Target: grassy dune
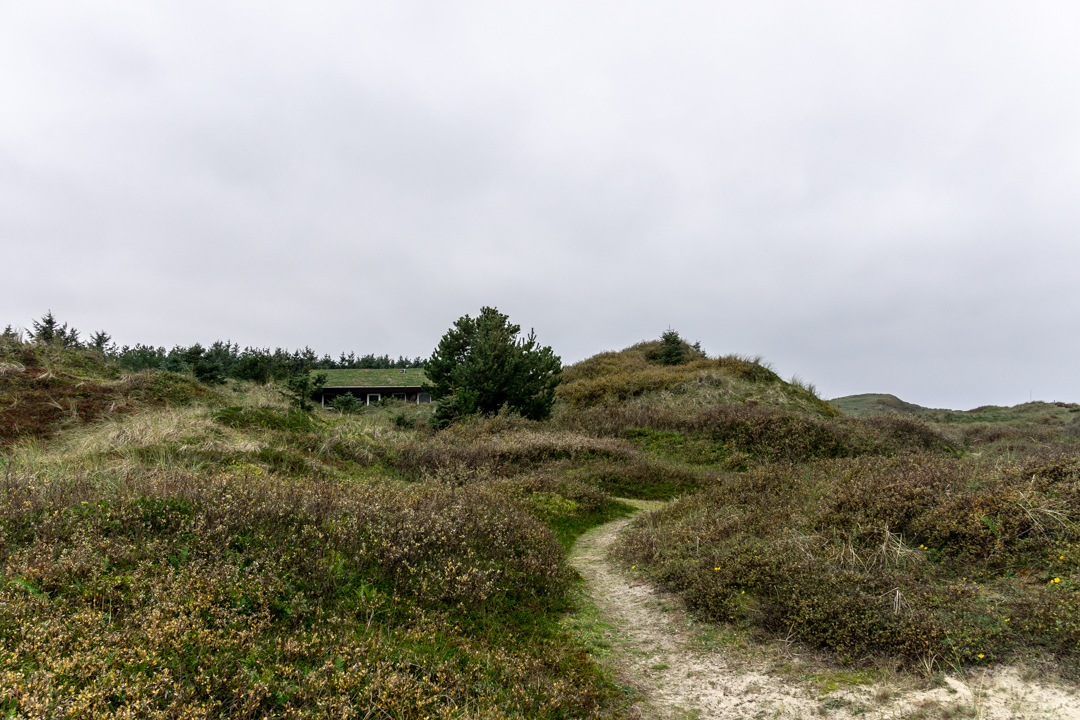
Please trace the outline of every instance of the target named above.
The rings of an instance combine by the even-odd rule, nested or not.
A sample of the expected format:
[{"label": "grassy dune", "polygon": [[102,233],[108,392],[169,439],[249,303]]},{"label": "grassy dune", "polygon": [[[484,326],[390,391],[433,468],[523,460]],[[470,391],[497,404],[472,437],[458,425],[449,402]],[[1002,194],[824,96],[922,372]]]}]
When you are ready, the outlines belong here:
[{"label": "grassy dune", "polygon": [[886,394],[863,394],[833,399],[828,403],[845,414],[860,417],[868,417],[886,414],[905,414],[918,417],[926,421],[948,424],[963,425],[979,424],[1017,427],[1057,427],[1080,435],[1080,404],[1075,403],[1034,401],[1011,407],[993,406],[984,406],[965,411],[926,408],[901,400],[895,396]]},{"label": "grassy dune", "polygon": [[658,365],[656,342],[602,354],[567,369],[554,416],[541,424],[510,416],[473,419],[437,433],[428,426],[430,407],[390,403],[352,415],[291,409],[276,387],[239,383],[208,388],[183,375],[151,371],[125,377],[94,354],[9,343],[0,352],[0,592],[0,712],[22,717],[173,717],[614,718],[627,716],[628,696],[561,620],[575,603],[566,551],[581,531],[629,512],[615,497],[678,500],[638,521],[618,553],[715,621],[792,635],[856,664],[876,653],[907,664],[980,663],[1037,651],[1067,666],[1077,655],[1077,460],[1074,438],[1057,425],[1038,429],[935,422],[911,416],[850,417],[821,401],[809,385],[785,382],[757,359],[689,354],[685,365]]},{"label": "grassy dune", "polygon": [[[425,429],[423,408],[390,406],[358,417],[303,413],[289,408],[275,389],[244,384],[214,389],[163,372],[122,378],[89,355],[19,346],[7,349],[1,388],[5,406],[18,406],[20,422],[5,425],[0,473],[0,710],[21,717],[586,717],[617,714],[623,693],[558,623],[571,602],[565,548],[580,531],[626,511],[602,491],[568,477],[555,466],[581,458],[622,458],[636,455],[627,444],[498,418],[436,434]],[[60,412],[52,405],[90,386],[100,412]]]}]

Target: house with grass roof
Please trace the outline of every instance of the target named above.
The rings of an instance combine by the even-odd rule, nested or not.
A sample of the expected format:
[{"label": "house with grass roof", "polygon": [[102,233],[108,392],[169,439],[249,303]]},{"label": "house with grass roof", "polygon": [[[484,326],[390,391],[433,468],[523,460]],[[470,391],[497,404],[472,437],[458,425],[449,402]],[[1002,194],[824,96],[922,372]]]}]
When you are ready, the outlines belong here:
[{"label": "house with grass roof", "polygon": [[314,371],[311,375],[322,374],[327,375],[327,382],[320,393],[315,396],[324,407],[339,396],[350,393],[362,404],[367,405],[389,399],[398,399],[406,402],[418,404],[431,402],[431,396],[421,388],[427,380],[424,369],[349,369],[347,370],[324,370]]}]

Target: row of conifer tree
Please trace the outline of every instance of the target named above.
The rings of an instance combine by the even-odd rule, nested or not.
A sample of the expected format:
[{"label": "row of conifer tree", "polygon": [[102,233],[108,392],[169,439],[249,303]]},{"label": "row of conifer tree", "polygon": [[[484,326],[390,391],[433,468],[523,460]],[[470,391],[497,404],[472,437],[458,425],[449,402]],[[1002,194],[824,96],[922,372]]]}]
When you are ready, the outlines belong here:
[{"label": "row of conifer tree", "polygon": [[76,349],[86,349],[97,352],[126,370],[133,371],[156,369],[192,374],[203,383],[218,384],[232,378],[263,383],[283,380],[315,370],[338,369],[391,369],[424,367],[425,360],[419,357],[411,359],[403,356],[393,359],[388,355],[377,356],[373,354],[359,356],[352,352],[347,355],[343,352],[337,360],[326,354],[319,356],[312,349],[293,350],[244,347],[230,341],[217,341],[205,347],[198,343],[188,346],[177,345],[170,349],[141,344],[118,346],[104,329],[94,332],[84,341],[80,336],[80,332],[66,323],[61,324],[49,310],[40,320],[34,320],[30,332],[23,333],[8,325],[0,337],[6,340]]}]

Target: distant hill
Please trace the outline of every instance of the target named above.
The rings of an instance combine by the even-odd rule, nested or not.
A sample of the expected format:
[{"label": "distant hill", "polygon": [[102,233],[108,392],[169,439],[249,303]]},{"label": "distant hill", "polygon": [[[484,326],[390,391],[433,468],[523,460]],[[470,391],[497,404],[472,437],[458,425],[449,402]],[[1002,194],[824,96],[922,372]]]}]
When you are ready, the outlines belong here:
[{"label": "distant hill", "polygon": [[934,411],[915,404],[904,401],[894,395],[886,394],[867,393],[837,398],[827,401],[832,405],[845,414],[860,417],[866,417],[890,413],[901,413],[916,414]]},{"label": "distant hill", "polygon": [[925,420],[944,423],[1006,423],[1012,425],[1043,425],[1080,424],[1080,405],[1075,403],[1034,401],[1011,407],[983,406],[967,411],[927,408],[904,401],[894,395],[869,393],[842,397],[829,400],[830,404],[847,416],[868,417],[887,414],[901,414],[917,416]]},{"label": "distant hill", "polygon": [[667,366],[659,359],[663,346],[657,341],[645,341],[619,351],[604,352],[564,368],[562,382],[557,389],[557,396],[571,407],[579,409],[610,403],[630,403],[638,407],[665,407],[682,412],[696,413],[700,408],[732,404],[773,407],[831,418],[839,414],[835,408],[818,397],[814,386],[797,380],[784,381],[761,358],[732,355],[710,358],[694,347],[684,343],[685,362]]}]

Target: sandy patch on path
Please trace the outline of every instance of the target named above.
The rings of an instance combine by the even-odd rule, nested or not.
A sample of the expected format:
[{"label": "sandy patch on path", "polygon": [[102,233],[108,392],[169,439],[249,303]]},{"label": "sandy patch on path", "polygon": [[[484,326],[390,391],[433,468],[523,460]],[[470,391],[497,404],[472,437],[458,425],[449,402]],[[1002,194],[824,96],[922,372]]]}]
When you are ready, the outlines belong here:
[{"label": "sandy patch on path", "polygon": [[[961,677],[947,676],[944,686],[928,690],[903,686],[904,680],[859,685],[823,682],[821,672],[800,671],[801,659],[785,645],[763,651],[748,646],[749,640],[728,635],[720,645],[707,641],[717,633],[717,625],[698,622],[685,613],[677,597],[656,591],[650,585],[618,571],[608,559],[608,551],[629,520],[619,520],[591,530],[577,541],[570,560],[586,581],[586,592],[612,630],[608,632],[611,651],[622,682],[632,686],[645,700],[639,710],[643,717],[659,720],[729,718],[981,718],[988,720],[1055,718],[1080,720],[1080,696],[1072,689],[1025,681],[1016,669],[1001,668]],[[786,672],[773,672],[779,666]]]}]

